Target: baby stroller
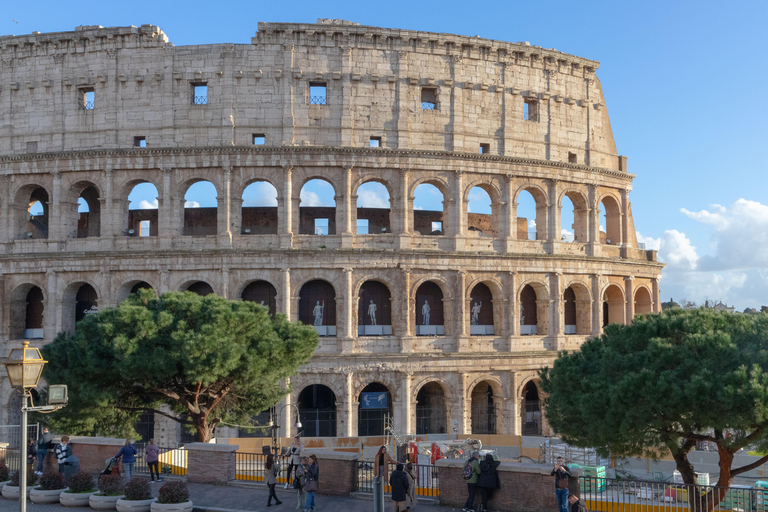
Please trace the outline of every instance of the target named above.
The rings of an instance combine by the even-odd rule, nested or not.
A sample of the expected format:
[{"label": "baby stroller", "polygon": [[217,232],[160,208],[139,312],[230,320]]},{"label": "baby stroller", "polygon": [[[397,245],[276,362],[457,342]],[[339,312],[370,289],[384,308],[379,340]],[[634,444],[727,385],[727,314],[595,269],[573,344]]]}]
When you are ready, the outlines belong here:
[{"label": "baby stroller", "polygon": [[105,462],[106,466],[104,470],[99,473],[99,479],[105,475],[109,475],[113,473],[120,474],[119,465],[119,459],[113,457],[106,460]]}]

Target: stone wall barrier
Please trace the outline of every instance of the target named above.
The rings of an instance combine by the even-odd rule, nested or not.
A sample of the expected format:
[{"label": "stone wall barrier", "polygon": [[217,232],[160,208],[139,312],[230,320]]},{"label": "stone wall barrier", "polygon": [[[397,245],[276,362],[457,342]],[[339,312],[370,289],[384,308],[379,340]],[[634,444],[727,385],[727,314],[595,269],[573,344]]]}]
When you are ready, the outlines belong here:
[{"label": "stone wall barrier", "polygon": [[[98,437],[72,436],[70,440],[74,456],[80,459],[80,470],[94,475],[99,473],[106,468],[105,463],[107,459],[114,457],[125,443],[125,439],[121,439]],[[46,460],[44,471],[51,469],[58,471],[58,464],[53,453],[53,449],[51,449]],[[56,438],[53,446],[59,443],[60,438]]]},{"label": "stone wall barrier", "polygon": [[191,443],[185,445],[187,452],[187,481],[191,483],[224,484],[236,478],[236,457],[237,445],[223,445],[207,443]]},{"label": "stone wall barrier", "polygon": [[[501,488],[495,491],[489,501],[488,509],[496,511],[535,512],[552,512],[558,509],[555,493],[555,477],[551,476],[552,467],[539,464],[506,462],[502,462],[498,468]],[[468,496],[467,486],[462,474],[466,460],[442,459],[437,461],[439,484],[439,500],[441,505],[462,508]],[[579,495],[579,482],[576,471],[570,481],[570,492]],[[480,505],[480,493],[476,492],[475,505]]]},{"label": "stone wall barrier", "polygon": [[348,496],[357,490],[357,478],[359,458],[359,454],[355,453],[337,452],[314,450],[304,448],[304,453],[307,457],[313,454],[317,456],[319,469],[318,494],[341,496]]}]

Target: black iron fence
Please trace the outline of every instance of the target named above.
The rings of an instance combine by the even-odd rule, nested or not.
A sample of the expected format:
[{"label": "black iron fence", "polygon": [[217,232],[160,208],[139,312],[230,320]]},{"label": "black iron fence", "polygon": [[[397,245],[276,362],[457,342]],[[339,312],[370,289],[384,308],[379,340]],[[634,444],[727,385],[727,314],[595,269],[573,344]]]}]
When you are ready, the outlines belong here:
[{"label": "black iron fence", "polygon": [[[265,467],[267,455],[258,453],[246,453],[236,452],[236,480],[247,481],[263,482],[266,475],[266,471]],[[282,455],[275,457],[279,468],[278,483],[285,483],[287,480],[287,475],[289,460],[289,456]]]},{"label": "black iron fence", "polygon": [[[187,474],[187,450],[183,447],[177,448],[159,447],[159,455],[158,459],[159,465],[159,471],[161,475],[170,475],[181,476]],[[137,445],[138,451],[134,468],[135,473],[145,474],[149,475],[149,468],[146,459],[145,447]]]},{"label": "black iron fence", "polygon": [[[429,464],[413,464],[413,471],[417,496],[422,496],[435,497],[439,495],[438,476],[438,471],[436,466]],[[373,492],[376,483],[374,475],[374,462],[360,462],[358,465],[358,490],[364,492]],[[389,477],[395,468],[394,466],[390,466],[384,478],[384,492],[390,495]]]},{"label": "black iron fence", "polygon": [[663,512],[679,512],[686,509],[701,511],[713,510],[737,512],[766,512],[768,508],[768,488],[763,488],[768,482],[756,482],[754,486],[740,485],[733,485],[727,488],[714,486],[692,485],[653,481],[629,480],[619,480],[591,477],[580,477],[579,484],[582,500],[586,500],[587,509],[593,512],[642,512],[646,511]]}]

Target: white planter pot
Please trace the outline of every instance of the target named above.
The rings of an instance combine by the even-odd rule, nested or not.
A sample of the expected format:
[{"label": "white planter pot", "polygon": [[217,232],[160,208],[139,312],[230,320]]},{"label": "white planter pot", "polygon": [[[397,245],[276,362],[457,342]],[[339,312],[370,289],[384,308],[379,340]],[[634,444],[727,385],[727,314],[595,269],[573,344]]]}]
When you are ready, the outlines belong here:
[{"label": "white planter pot", "polygon": [[187,502],[172,504],[166,504],[155,502],[151,504],[151,512],[192,512],[193,506],[192,500]]},{"label": "white planter pot", "polygon": [[32,502],[36,504],[46,504],[59,503],[59,497],[61,493],[68,489],[66,488],[62,489],[50,490],[43,490],[36,487],[31,490],[30,495],[29,495]]},{"label": "white planter pot", "polygon": [[59,498],[59,503],[67,507],[84,507],[89,506],[89,497],[99,491],[94,491],[92,492],[82,493],[62,492]]},{"label": "white planter pot", "polygon": [[[7,484],[2,487],[2,493],[3,497],[7,499],[18,500],[19,498],[19,486],[12,486]],[[28,486],[26,489],[26,494],[28,498],[33,487]]]},{"label": "white planter pot", "polygon": [[119,512],[150,512],[151,507],[152,503],[156,501],[156,497],[148,500],[127,500],[123,498],[116,501],[116,510]]},{"label": "white planter pot", "polygon": [[89,498],[89,504],[92,509],[97,510],[116,510],[116,502],[121,499],[125,497],[124,495],[114,496],[108,496],[97,494],[91,494]]}]

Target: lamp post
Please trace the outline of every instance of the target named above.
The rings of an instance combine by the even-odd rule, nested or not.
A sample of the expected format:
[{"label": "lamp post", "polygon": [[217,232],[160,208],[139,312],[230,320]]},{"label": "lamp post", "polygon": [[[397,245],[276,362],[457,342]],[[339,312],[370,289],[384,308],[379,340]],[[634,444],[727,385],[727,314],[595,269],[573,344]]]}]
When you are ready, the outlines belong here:
[{"label": "lamp post", "polygon": [[280,427],[278,419],[286,407],[292,407],[296,409],[296,421],[294,425],[297,429],[303,428],[300,419],[300,413],[297,405],[293,404],[285,404],[279,408],[279,413],[277,406],[272,408],[270,426],[272,430],[272,448],[274,453],[279,455],[280,448],[278,438],[278,431]]},{"label": "lamp post", "polygon": [[31,396],[30,389],[37,386],[45,363],[38,348],[29,348],[29,341],[22,341],[22,348],[13,348],[4,363],[11,387],[22,394],[21,421],[21,445],[19,449],[20,464],[19,475],[19,512],[26,512],[26,502],[27,466],[26,461],[27,435],[27,421],[28,401]]}]

